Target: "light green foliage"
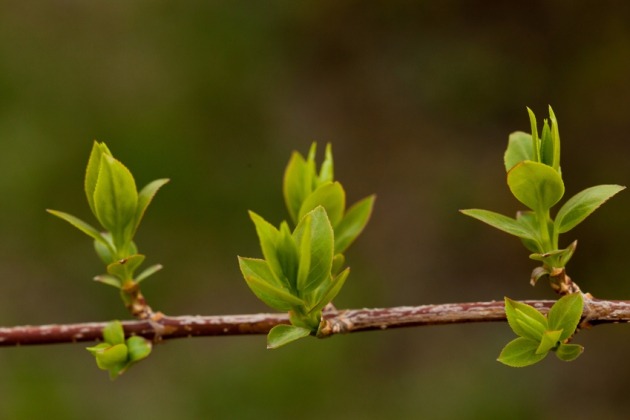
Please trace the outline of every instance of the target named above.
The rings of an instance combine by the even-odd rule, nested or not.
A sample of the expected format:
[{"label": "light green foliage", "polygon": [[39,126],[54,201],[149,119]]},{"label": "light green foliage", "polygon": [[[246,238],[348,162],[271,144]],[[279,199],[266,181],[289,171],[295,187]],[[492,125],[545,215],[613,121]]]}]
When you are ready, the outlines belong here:
[{"label": "light green foliage", "polygon": [[66,221],[94,239],[95,250],[107,266],[107,274],[96,277],[97,281],[119,288],[132,281],[139,282],[159,270],[162,266],[156,265],[148,268],[134,280],[134,273],[143,261],[145,256],[138,254],[133,238],[145,212],[158,190],[167,183],[168,179],[155,180],[138,192],[133,175],[122,163],[114,158],[107,146],[103,143],[94,142],[86,170],[84,188],[89,207],[104,230],[102,232],[78,218],[69,214],[54,210],[47,210],[52,214]]},{"label": "light green foliage", "polygon": [[111,321],[103,330],[103,342],[86,349],[95,357],[98,367],[103,370],[107,370],[112,380],[124,373],[131,365],[147,357],[150,353],[152,349],[152,343],[144,338],[136,336],[132,336],[125,340],[122,324],[118,321]]},{"label": "light green foliage", "polygon": [[527,249],[533,252],[530,257],[543,263],[542,269],[536,269],[532,275],[534,281],[556,269],[563,269],[573,254],[576,242],[563,249],[559,249],[559,235],[572,229],[610,198],[626,187],[616,185],[600,185],[586,189],[569,199],[559,210],[554,221],[550,215],[550,209],[562,199],[565,189],[560,164],[560,140],[557,120],[550,106],[549,111],[549,120],[545,119],[541,135],[538,135],[536,119],[532,111],[528,108],[532,134],[517,132],[510,135],[504,161],[509,189],[516,198],[530,210],[520,212],[513,218],[489,211],[476,209],[461,210],[461,212],[505,232],[520,238]]},{"label": "light green foliage", "polygon": [[320,327],[323,308],[336,297],[349,275],[349,268],[343,269],[345,258],[343,253],[364,229],[370,217],[375,197],[370,196],[359,201],[346,211],[345,192],[341,184],[335,180],[331,146],[327,144],[324,161],[318,173],[315,162],[316,145],[312,144],[306,160],[300,153],[294,152],[285,171],[283,185],[283,193],[289,214],[296,227],[292,230],[285,221],[277,228],[255,213],[250,212],[250,217],[255,225],[264,259],[238,257],[240,268],[248,286],[259,299],[276,310],[289,312],[291,324],[274,327],[268,335],[268,348],[276,348],[309,335],[315,335]]},{"label": "light green foliage", "polygon": [[369,220],[375,199],[374,195],[365,198],[356,203],[346,211],[346,204],[345,191],[339,182],[334,181],[334,168],[331,144],[326,145],[325,158],[318,173],[316,169],[315,159],[316,153],[316,143],[313,142],[306,159],[298,152],[293,153],[285,171],[283,183],[283,194],[290,217],[294,224],[298,223],[304,215],[320,205],[325,209],[334,231],[335,239],[335,255],[342,254],[361,233]]},{"label": "light green foliage", "polygon": [[523,367],[536,363],[545,358],[549,351],[553,351],[560,360],[567,361],[573,360],[579,356],[583,350],[582,346],[568,343],[579,323],[583,310],[583,299],[581,293],[575,293],[564,296],[553,305],[546,317],[532,306],[506,298],[505,303],[505,311],[509,325],[518,337],[506,345],[499,356],[498,360],[506,365],[514,367]]}]

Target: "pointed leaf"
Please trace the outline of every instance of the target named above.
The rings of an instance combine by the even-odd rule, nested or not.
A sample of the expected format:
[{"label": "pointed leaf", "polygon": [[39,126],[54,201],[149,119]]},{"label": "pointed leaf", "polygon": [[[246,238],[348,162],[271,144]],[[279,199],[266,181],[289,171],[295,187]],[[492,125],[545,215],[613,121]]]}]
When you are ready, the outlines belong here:
[{"label": "pointed leaf", "polygon": [[370,219],[375,199],[375,195],[371,195],[361,200],[350,207],[339,224],[336,227],[334,231],[335,239],[334,237],[335,245],[334,244],[335,254],[343,254],[347,249],[362,232]]},{"label": "pointed leaf", "polygon": [[296,229],[296,231],[300,236],[295,238],[295,242],[297,242],[299,247],[299,262],[296,289],[302,294],[308,283],[312,257],[311,248],[312,236],[311,232],[312,220],[312,216],[310,213],[301,218],[300,223]]},{"label": "pointed leaf", "polygon": [[145,256],[140,254],[135,254],[112,263],[107,266],[108,273],[119,278],[124,281],[133,279],[133,275],[136,269],[144,262]]},{"label": "pointed leaf", "polygon": [[564,233],[572,229],[592,213],[600,206],[616,194],[624,189],[624,186],[616,185],[600,185],[585,189],[572,197],[561,207],[557,214],[555,222],[556,228],[559,233]]},{"label": "pointed leaf", "polygon": [[536,351],[539,345],[540,344],[536,341],[521,337],[519,337],[509,343],[504,347],[499,356],[498,361],[506,365],[513,367],[523,367],[532,365],[544,359],[548,353],[537,354]]},{"label": "pointed leaf", "polygon": [[276,254],[281,268],[284,275],[283,279],[289,280],[285,286],[293,290],[297,290],[297,282],[299,262],[298,249],[288,225],[284,220],[280,227],[278,241],[276,247]]},{"label": "pointed leaf", "polygon": [[582,316],[583,308],[583,299],[581,293],[574,293],[563,296],[555,303],[550,310],[548,315],[549,329],[554,330],[563,330],[562,334],[559,338],[560,342],[572,336],[576,329]]},{"label": "pointed leaf", "polygon": [[304,306],[304,301],[294,296],[287,291],[279,288],[268,283],[261,279],[254,276],[247,276],[245,279],[249,287],[256,296],[267,305],[277,310],[285,312],[290,310],[296,306]]},{"label": "pointed leaf", "polygon": [[335,226],[341,221],[345,208],[345,191],[339,182],[335,182],[333,183],[326,183],[321,185],[306,197],[301,206],[298,215],[298,220],[301,220],[304,215],[316,208],[318,206],[323,206],[325,209],[332,225]]},{"label": "pointed leaf", "polygon": [[326,183],[334,181],[334,169],[332,151],[332,147],[330,143],[327,143],[325,151],[325,157],[324,161],[321,166],[319,174],[319,181],[320,185]]},{"label": "pointed leaf", "polygon": [[508,142],[508,146],[504,155],[504,165],[507,172],[520,162],[527,160],[535,161],[535,155],[533,147],[532,135],[520,131],[510,134]]},{"label": "pointed leaf", "polygon": [[564,193],[564,185],[560,174],[549,166],[541,163],[530,161],[523,161],[511,169],[508,173],[507,180],[510,190],[517,199],[531,209],[535,211],[546,211],[559,201],[562,197]]},{"label": "pointed leaf", "polygon": [[520,237],[525,239],[534,240],[534,235],[527,224],[498,213],[486,210],[478,209],[468,209],[459,211],[463,214],[472,217],[506,233]]},{"label": "pointed leaf", "polygon": [[169,179],[160,179],[153,181],[147,185],[138,193],[138,198],[134,226],[134,232],[136,231],[149,205],[152,201],[155,195],[159,189],[170,181]]},{"label": "pointed leaf", "polygon": [[275,349],[302,338],[309,336],[311,332],[309,329],[290,325],[281,324],[276,326],[271,329],[267,337],[267,349]]},{"label": "pointed leaf", "polygon": [[561,344],[555,352],[558,358],[563,361],[572,361],[576,359],[576,358],[580,356],[584,349],[581,345],[573,344]]},{"label": "pointed leaf", "polygon": [[[306,215],[298,225],[293,235],[296,243],[301,244],[303,237],[310,237],[310,243],[308,247],[310,251],[310,258],[307,279],[298,284],[298,291],[302,297],[308,296],[313,290],[318,288],[320,284],[330,276],[332,265],[334,241],[333,230],[324,207],[319,206]],[[304,256],[300,255],[300,266]],[[302,244],[300,252],[303,252],[304,247]]]},{"label": "pointed leaf", "polygon": [[154,274],[162,269],[164,267],[160,264],[156,264],[149,267],[144,270],[137,276],[135,278],[136,283],[139,283]]},{"label": "pointed leaf", "polygon": [[546,353],[558,345],[558,342],[563,331],[561,330],[553,330],[549,331],[545,331],[543,335],[539,345],[536,351],[537,354],[541,354]]},{"label": "pointed leaf", "polygon": [[557,119],[555,115],[551,106],[549,106],[549,111],[551,126],[551,140],[552,146],[548,146],[546,151],[548,158],[551,157],[551,161],[550,165],[554,169],[559,172],[560,170],[560,140],[558,124]]},{"label": "pointed leaf", "polygon": [[277,249],[280,238],[280,231],[260,216],[250,210],[249,214],[252,221],[254,222],[263,255],[276,279],[275,283],[280,284],[287,284],[286,276],[279,261]]},{"label": "pointed leaf", "polygon": [[315,300],[317,303],[310,309],[309,314],[320,311],[335,298],[342,288],[350,273],[350,268],[348,267],[338,275],[335,277],[330,276],[330,280],[323,283],[317,291]]},{"label": "pointed leaf", "polygon": [[67,213],[55,210],[47,209],[46,211],[51,214],[55,216],[64,220],[81,231],[94,239],[107,246],[109,245],[106,240],[103,236],[98,230],[87,223],[76,217]]},{"label": "pointed leaf", "polygon": [[512,329],[517,335],[539,341],[544,331],[548,329],[548,325],[547,320],[544,315],[530,305],[515,301],[506,297],[505,300],[505,310],[508,323]]},{"label": "pointed leaf", "polygon": [[245,278],[253,276],[280,289],[290,290],[291,288],[288,282],[282,282],[274,275],[269,266],[268,261],[254,258],[247,258],[238,256],[240,270]]},{"label": "pointed leaf", "polygon": [[121,280],[117,277],[110,275],[106,274],[102,274],[95,277],[94,276],[94,281],[120,289],[121,287]]},{"label": "pointed leaf", "polygon": [[111,232],[116,246],[119,249],[129,242],[133,233],[134,223],[138,199],[134,178],[128,169],[121,163],[110,156],[104,155],[101,161],[100,169],[94,193],[94,204],[97,217],[102,226]]},{"label": "pointed leaf", "polygon": [[312,182],[313,174],[309,171],[309,167],[301,154],[294,151],[285,170],[283,181],[283,193],[287,209],[294,223],[299,222],[298,214],[303,201],[312,190]]},{"label": "pointed leaf", "polygon": [[94,195],[101,164],[101,158],[104,154],[106,155],[113,156],[105,144],[94,141],[86,170],[84,185],[85,193],[92,213],[96,216],[96,212],[94,202]]}]

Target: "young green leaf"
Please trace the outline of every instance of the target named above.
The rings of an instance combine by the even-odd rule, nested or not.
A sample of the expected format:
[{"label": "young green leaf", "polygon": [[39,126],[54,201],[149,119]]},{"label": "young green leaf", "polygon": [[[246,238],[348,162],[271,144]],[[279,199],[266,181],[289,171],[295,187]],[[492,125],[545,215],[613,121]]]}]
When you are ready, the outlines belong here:
[{"label": "young green leaf", "polygon": [[122,284],[121,280],[117,277],[107,274],[103,274],[94,277],[94,281],[120,289]]},{"label": "young green leaf", "polygon": [[552,330],[561,330],[564,332],[559,336],[558,340],[562,341],[572,336],[576,329],[582,316],[583,308],[583,299],[581,293],[574,293],[563,296],[555,303],[550,310],[548,315],[549,329]]},{"label": "young green leaf", "polygon": [[548,329],[548,322],[544,315],[531,306],[505,297],[505,310],[508,323],[512,329],[517,335],[531,339],[539,342],[543,333]]},{"label": "young green leaf", "polygon": [[93,347],[86,349],[90,351],[95,357],[99,368],[103,370],[113,370],[116,374],[125,367],[128,356],[128,350],[126,344],[117,344],[106,347]]},{"label": "young green leaf", "polygon": [[562,343],[555,351],[556,355],[560,360],[565,361],[572,361],[576,359],[582,353],[584,349],[581,345],[573,344],[566,344]]},{"label": "young green leaf", "polygon": [[140,254],[135,254],[125,258],[112,263],[107,266],[107,271],[109,274],[117,277],[123,281],[133,279],[133,275],[136,269],[141,265],[145,258],[145,256]]},{"label": "young green leaf", "polygon": [[171,180],[168,179],[160,179],[153,181],[147,185],[138,193],[137,206],[135,215],[134,230],[134,234],[137,229],[149,205],[160,188],[166,184]]},{"label": "young green leaf", "polygon": [[526,338],[520,337],[513,340],[506,345],[501,352],[497,360],[502,363],[511,367],[525,367],[536,363],[544,359],[548,353],[537,354],[536,351],[539,345],[538,341],[533,340]]},{"label": "young green leaf", "polygon": [[105,342],[111,345],[122,344],[124,343],[124,331],[122,325],[119,321],[112,321],[105,326],[103,330],[103,338]]},{"label": "young green leaf", "polygon": [[102,226],[112,233],[114,243],[119,250],[130,240],[133,233],[134,223],[138,200],[138,194],[133,176],[123,164],[108,155],[102,155],[99,173],[94,193],[94,205],[97,217]]},{"label": "young green leaf", "polygon": [[291,290],[291,286],[288,281],[286,282],[280,281],[273,273],[267,261],[262,259],[239,257],[238,258],[240,270],[245,278],[252,276],[257,278],[275,287],[289,291]]},{"label": "young green leaf", "polygon": [[324,161],[321,166],[319,176],[319,181],[321,184],[331,182],[333,182],[334,178],[334,169],[332,151],[332,147],[331,143],[327,143],[325,150],[325,157]]},{"label": "young green leaf", "polygon": [[64,212],[53,210],[47,209],[47,212],[51,214],[64,220],[81,231],[94,239],[104,245],[110,247],[110,245],[100,232],[96,229],[87,223],[76,217]]},{"label": "young green leaf", "polygon": [[139,283],[154,274],[162,269],[164,267],[160,264],[155,264],[145,269],[137,276],[135,278],[136,283]]},{"label": "young green leaf", "polygon": [[559,210],[555,220],[556,230],[560,233],[564,233],[572,229],[581,222],[609,199],[625,188],[624,186],[616,185],[601,185],[588,188],[578,193],[569,199]]},{"label": "young green leaf", "polygon": [[507,172],[517,164],[525,160],[536,161],[533,145],[532,135],[520,131],[510,134],[508,142],[508,146],[504,155],[504,165]]},{"label": "young green leaf", "polygon": [[547,158],[551,158],[552,162],[551,161],[550,166],[557,171],[560,172],[560,140],[558,124],[557,119],[555,115],[551,106],[549,106],[549,111],[551,126],[551,142],[552,146],[547,146],[546,154]]},{"label": "young green leaf", "polygon": [[[320,206],[310,212],[300,221],[293,234],[295,242],[300,245],[300,265],[299,272],[302,272],[302,263],[303,259],[308,258],[303,254],[307,251],[310,255],[309,260],[308,272],[305,279],[298,283],[298,289],[301,296],[306,296],[316,289],[330,276],[332,265],[333,255],[334,239],[333,230],[324,207]],[[303,241],[308,240],[308,246],[307,244]]]},{"label": "young green leaf", "polygon": [[326,183],[321,185],[306,197],[302,204],[298,214],[298,220],[301,220],[304,215],[321,205],[325,208],[332,225],[335,226],[341,221],[345,208],[345,191],[339,182],[333,182],[331,183]]},{"label": "young green leaf", "polygon": [[286,284],[287,280],[284,273],[278,257],[277,246],[280,239],[280,231],[260,216],[250,210],[249,214],[252,221],[254,222],[263,255],[276,279],[275,283],[280,284]]},{"label": "young green leaf", "polygon": [[314,301],[318,302],[310,309],[309,314],[320,311],[337,296],[344,284],[350,273],[350,268],[348,267],[335,277],[331,276],[327,281],[323,283],[315,293]]},{"label": "young green leaf", "polygon": [[564,185],[561,177],[559,173],[551,167],[541,163],[530,161],[523,161],[511,169],[508,173],[507,181],[510,189],[514,196],[522,203],[531,209],[538,212],[543,211],[547,211],[561,199],[564,193]]},{"label": "young green leaf", "polygon": [[104,155],[113,156],[105,144],[94,141],[93,144],[88,162],[84,183],[85,194],[90,208],[93,214],[96,215],[96,212],[94,202],[94,195],[100,169],[102,156]]},{"label": "young green leaf", "polygon": [[139,361],[149,356],[151,352],[152,348],[152,342],[142,337],[137,336],[133,336],[126,340],[126,344],[128,349],[128,358],[130,363],[134,363]]},{"label": "young green leaf", "polygon": [[245,280],[252,292],[262,301],[269,306],[279,311],[285,312],[290,310],[295,306],[303,306],[305,305],[304,301],[299,298],[294,296],[287,291],[272,285],[261,279],[254,276],[246,276]]},{"label": "young green leaf", "polygon": [[530,120],[531,134],[532,145],[533,157],[532,159],[528,159],[536,162],[540,162],[540,145],[541,141],[538,136],[537,123],[535,115],[533,111],[527,106],[528,115]]},{"label": "young green leaf", "polygon": [[472,217],[506,233],[517,236],[524,239],[535,240],[535,234],[531,229],[529,225],[520,221],[498,213],[486,210],[478,209],[468,209],[459,211],[463,214]]},{"label": "young green leaf", "polygon": [[371,195],[361,200],[348,209],[340,223],[335,228],[335,254],[342,254],[350,246],[363,230],[369,221],[372,211],[375,199],[375,195]]},{"label": "young green leaf", "polygon": [[267,339],[267,349],[275,349],[302,338],[309,336],[311,333],[310,329],[289,325],[280,324],[272,328],[268,334]]},{"label": "young green leaf", "polygon": [[286,205],[291,218],[296,223],[299,221],[298,214],[303,201],[311,191],[313,174],[309,171],[309,167],[301,154],[294,151],[285,170],[283,182],[283,193]]},{"label": "young green leaf", "polygon": [[551,350],[557,346],[561,335],[564,332],[561,330],[550,330],[543,333],[539,346],[536,351],[537,355],[538,354],[546,353]]}]

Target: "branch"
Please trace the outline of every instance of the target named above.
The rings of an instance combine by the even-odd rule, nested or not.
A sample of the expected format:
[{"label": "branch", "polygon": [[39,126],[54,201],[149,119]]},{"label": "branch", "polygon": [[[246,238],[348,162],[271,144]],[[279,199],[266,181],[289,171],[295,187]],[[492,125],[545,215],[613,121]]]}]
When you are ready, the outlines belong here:
[{"label": "branch", "polygon": [[[318,336],[323,338],[338,334],[395,328],[480,322],[496,322],[505,321],[504,303],[500,301],[479,302],[366,309],[335,310],[324,313],[324,321]],[[251,314],[247,315],[205,316],[163,316],[156,321],[137,320],[122,322],[126,336],[136,335],[155,340],[157,328],[160,332],[158,340],[189,337],[267,334],[272,327],[279,324],[289,324],[288,316],[284,314]],[[102,331],[106,324],[105,321],[73,324],[5,327],[0,328],[0,347],[98,341],[102,339]],[[630,323],[630,301],[616,301],[593,299],[586,299],[581,326],[582,328],[605,323]],[[549,300],[525,301],[543,312],[548,311],[555,301]]]}]

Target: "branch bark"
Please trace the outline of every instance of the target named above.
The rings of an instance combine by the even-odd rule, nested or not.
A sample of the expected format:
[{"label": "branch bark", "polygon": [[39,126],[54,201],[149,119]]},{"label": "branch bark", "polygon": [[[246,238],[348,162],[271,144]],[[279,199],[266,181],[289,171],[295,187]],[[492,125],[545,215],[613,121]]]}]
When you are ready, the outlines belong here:
[{"label": "branch bark", "polygon": [[[499,301],[478,302],[366,309],[335,310],[324,313],[324,320],[318,337],[323,338],[338,334],[406,327],[484,322],[498,322],[505,321],[504,303]],[[284,314],[261,313],[263,314],[209,316],[163,316],[155,321],[146,320],[126,321],[122,322],[126,336],[137,335],[153,340],[163,340],[188,337],[266,334],[276,325],[289,323],[288,316]],[[0,327],[0,347],[100,341],[105,322],[91,322],[87,323],[4,327]],[[607,323],[630,323],[630,301],[617,301],[586,298],[581,328]],[[551,300],[525,301],[545,313],[556,302]],[[156,330],[161,331],[156,338]]]}]

